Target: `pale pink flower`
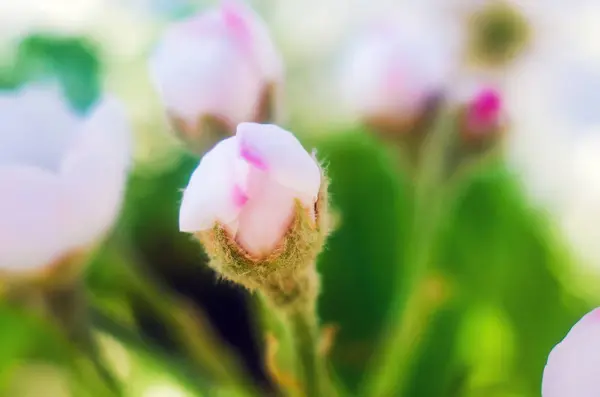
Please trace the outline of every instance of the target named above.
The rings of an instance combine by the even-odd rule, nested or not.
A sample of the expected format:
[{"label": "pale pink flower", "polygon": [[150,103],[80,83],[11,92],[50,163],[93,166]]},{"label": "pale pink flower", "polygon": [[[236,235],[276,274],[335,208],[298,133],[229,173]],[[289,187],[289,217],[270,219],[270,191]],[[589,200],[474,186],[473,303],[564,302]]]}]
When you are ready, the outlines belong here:
[{"label": "pale pink flower", "polygon": [[250,123],[240,123],[237,128],[236,136],[223,140],[204,156],[192,175],[183,197],[180,212],[180,231],[193,233],[210,229],[217,223],[223,225],[241,246],[254,257],[265,257],[278,246],[289,227],[295,213],[295,204],[298,199],[305,210],[314,217],[314,209],[321,183],[320,169],[314,158],[305,150],[293,134],[275,125]]},{"label": "pale pink flower", "polygon": [[468,106],[468,124],[474,129],[482,129],[491,128],[499,123],[502,110],[502,99],[499,92],[492,88],[484,88],[478,92]]},{"label": "pale pink flower", "polygon": [[340,74],[340,94],[347,110],[360,118],[410,119],[419,115],[430,99],[446,89],[458,62],[458,46],[452,31],[442,29],[435,19],[429,22],[407,17],[403,20],[391,22],[384,21],[358,35],[348,48],[342,58]]},{"label": "pale pink flower", "polygon": [[283,77],[282,62],[263,21],[251,9],[232,1],[224,1],[220,7],[193,16],[173,24],[163,35],[150,61],[151,74],[157,88],[170,115],[181,119],[188,124],[195,125],[203,116],[212,116],[229,124],[232,128],[240,122],[255,120],[260,103],[267,88],[281,84]]},{"label": "pale pink flower", "polygon": [[499,91],[492,87],[483,86],[477,88],[466,102],[466,127],[471,134],[483,133],[496,130],[501,125],[503,117],[503,103],[501,95]]},{"label": "pale pink flower", "polygon": [[79,116],[68,105],[57,87],[41,85],[23,88],[17,91],[0,93],[0,242],[0,269],[20,271],[34,270],[49,264],[74,251],[89,248],[100,240],[114,222],[121,203],[129,162],[130,132],[124,110],[115,99],[103,99],[92,109],[87,117]]},{"label": "pale pink flower", "polygon": [[542,397],[595,397],[600,395],[600,385],[598,381],[600,377],[600,309],[596,309],[586,315],[574,326],[563,340],[550,353],[543,375],[542,386]]}]

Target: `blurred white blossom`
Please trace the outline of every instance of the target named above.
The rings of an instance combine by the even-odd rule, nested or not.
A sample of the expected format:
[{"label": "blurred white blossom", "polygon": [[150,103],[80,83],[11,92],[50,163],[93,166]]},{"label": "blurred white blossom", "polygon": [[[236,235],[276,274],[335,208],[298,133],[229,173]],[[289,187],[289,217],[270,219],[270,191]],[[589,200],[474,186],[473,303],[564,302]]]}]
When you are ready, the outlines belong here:
[{"label": "blurred white blossom", "polygon": [[340,73],[341,99],[348,107],[348,111],[358,117],[412,118],[420,113],[430,98],[446,89],[457,66],[458,57],[456,44],[451,41],[449,33],[437,29],[426,23],[426,19],[407,18],[399,21],[380,21],[356,38],[341,60],[342,64]]},{"label": "blurred white blossom", "polygon": [[69,106],[56,86],[32,85],[13,91],[0,93],[0,184],[2,191],[0,198],[0,268],[11,270],[31,270],[47,265],[74,251],[88,248],[98,242],[115,221],[121,203],[129,165],[130,131],[124,110],[116,99],[105,98],[98,102],[87,117],[78,116]]},{"label": "blurred white blossom", "polygon": [[195,124],[205,116],[216,117],[233,127],[242,121],[255,121],[260,110],[261,101],[267,90],[282,84],[283,66],[279,55],[262,20],[250,9],[233,1],[226,1],[218,8],[207,11],[175,23],[167,29],[160,41],[150,61],[151,74],[169,114],[182,119],[195,129]]},{"label": "blurred white blossom", "polygon": [[[440,82],[446,83],[449,71],[455,69],[459,56],[460,47],[459,30],[454,20],[436,8],[410,2],[353,0],[349,2],[331,0],[321,2],[311,1],[292,4],[273,2],[273,9],[265,7],[267,20],[273,27],[290,68],[287,97],[295,117],[305,123],[325,124],[330,123],[353,123],[375,109],[381,113],[392,107],[399,113],[415,111],[433,86],[439,87]],[[396,85],[387,85],[391,80],[398,81]],[[309,15],[309,18],[298,18],[297,15]]]}]

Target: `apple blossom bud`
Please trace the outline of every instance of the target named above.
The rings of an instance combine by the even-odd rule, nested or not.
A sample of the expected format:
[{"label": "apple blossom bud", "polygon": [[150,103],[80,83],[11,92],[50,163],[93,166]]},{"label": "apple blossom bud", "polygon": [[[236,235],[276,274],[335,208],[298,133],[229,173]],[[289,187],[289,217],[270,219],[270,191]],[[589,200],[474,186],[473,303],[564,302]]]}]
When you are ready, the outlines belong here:
[{"label": "apple blossom bud", "polygon": [[[241,284],[250,289],[276,289],[301,273],[309,267],[314,267],[314,261],[321,248],[328,230],[326,180],[317,162],[302,146],[293,134],[275,125],[250,123],[240,123],[236,135],[220,142],[202,158],[185,190],[180,211],[180,230],[195,234],[201,241],[212,260],[210,265],[224,277]],[[314,283],[304,279],[301,283],[290,281],[291,289],[287,291],[287,298],[306,293],[295,289],[314,288]]]},{"label": "apple blossom bud", "polygon": [[84,118],[71,110],[56,86],[36,85],[13,91],[0,92],[0,122],[5,126],[0,133],[0,183],[2,190],[0,197],[0,273],[14,275],[41,274],[76,262],[80,264],[82,256],[97,244],[115,221],[121,203],[129,165],[130,131],[124,110],[116,100],[109,98],[101,100]]},{"label": "apple blossom bud", "polygon": [[403,133],[411,128],[426,112],[445,89],[457,62],[456,47],[450,34],[445,35],[443,31],[428,23],[418,24],[416,19],[408,19],[391,24],[382,23],[365,32],[352,42],[342,59],[340,87],[341,97],[348,111],[374,127],[377,132],[388,132],[386,135]]},{"label": "apple blossom bud", "polygon": [[282,62],[264,23],[252,10],[233,1],[224,1],[218,9],[209,10],[173,24],[163,35],[150,61],[150,70],[155,85],[160,94],[170,119],[181,139],[194,149],[210,146],[220,139],[233,133],[236,125],[242,121],[272,122],[278,111],[278,95],[283,79]]},{"label": "apple blossom bud", "polygon": [[600,387],[598,380],[600,376],[600,308],[594,310],[586,315],[571,329],[567,335],[551,352],[543,373],[542,388],[542,397],[594,397],[599,395]]},{"label": "apple blossom bud", "polygon": [[465,102],[461,120],[461,131],[463,139],[469,145],[481,146],[492,143],[496,141],[504,126],[504,119],[502,98],[500,93],[496,88],[485,86],[480,87],[476,87],[468,97]]},{"label": "apple blossom bud", "polygon": [[484,88],[478,92],[468,105],[466,117],[467,129],[475,133],[494,128],[499,125],[502,107],[502,101],[499,92],[491,88]]},{"label": "apple blossom bud", "polygon": [[452,137],[448,142],[445,150],[448,156],[446,164],[448,175],[452,176],[458,173],[462,174],[497,154],[503,147],[504,132],[507,125],[505,111],[501,93],[495,87],[476,81],[470,81],[467,85],[463,82],[450,91],[448,101],[449,115],[452,119],[453,127]]}]

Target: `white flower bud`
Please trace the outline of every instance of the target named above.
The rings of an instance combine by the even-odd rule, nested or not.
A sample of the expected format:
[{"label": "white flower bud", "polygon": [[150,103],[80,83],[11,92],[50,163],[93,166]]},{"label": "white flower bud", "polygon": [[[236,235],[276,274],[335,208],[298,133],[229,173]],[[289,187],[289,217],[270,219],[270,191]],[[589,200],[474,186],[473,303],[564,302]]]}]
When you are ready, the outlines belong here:
[{"label": "white flower bud", "polygon": [[276,110],[276,93],[283,79],[282,61],[263,22],[253,11],[239,4],[225,1],[220,8],[201,13],[173,24],[163,35],[150,62],[151,74],[169,115],[184,140],[194,144],[205,138],[205,129],[217,126],[223,132],[231,134],[238,123],[245,121],[262,121]]},{"label": "white flower bud", "polygon": [[194,172],[185,191],[180,213],[180,230],[198,235],[213,260],[213,266],[225,276],[250,288],[260,287],[269,274],[301,268],[312,265],[321,248],[327,230],[326,219],[326,188],[325,179],[316,161],[291,133],[277,126],[251,123],[243,123],[238,126],[236,135],[221,142],[205,155]]}]

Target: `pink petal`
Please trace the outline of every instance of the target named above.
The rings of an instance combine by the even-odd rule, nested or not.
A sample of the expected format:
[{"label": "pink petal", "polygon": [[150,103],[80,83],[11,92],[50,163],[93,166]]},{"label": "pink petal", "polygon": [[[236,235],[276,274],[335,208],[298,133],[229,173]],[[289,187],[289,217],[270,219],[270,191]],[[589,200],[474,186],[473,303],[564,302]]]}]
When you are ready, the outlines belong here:
[{"label": "pink petal", "polygon": [[249,198],[247,194],[244,190],[239,184],[235,184],[233,188],[233,201],[236,206],[242,208],[247,202]]},{"label": "pink petal", "polygon": [[227,6],[231,10],[235,10],[234,15],[243,21],[246,32],[241,36],[239,31],[237,37],[244,39],[250,36],[251,40],[250,46],[252,58],[255,66],[258,70],[263,79],[269,83],[283,83],[283,63],[281,56],[272,39],[269,31],[263,19],[249,7],[245,6],[240,2],[235,2],[231,0]]},{"label": "pink petal", "polygon": [[242,123],[237,126],[237,134],[243,154],[240,153],[249,163],[259,169],[267,170],[269,177],[281,185],[297,192],[297,197],[303,200],[307,206],[313,204],[318,194],[321,181],[320,169],[315,161],[292,133],[272,124]]},{"label": "pink petal", "polygon": [[252,51],[252,41],[253,39],[251,29],[247,21],[247,17],[244,13],[246,10],[241,7],[236,1],[230,0],[222,1],[221,12],[225,26],[242,48],[249,53]]},{"label": "pink petal", "polygon": [[258,170],[251,170],[249,176],[249,188],[248,193],[249,199],[239,215],[236,239],[248,252],[256,257],[264,257],[270,254],[282,241],[283,237],[287,231],[294,215],[294,199],[296,192],[270,179],[266,173]]},{"label": "pink petal", "polygon": [[492,88],[484,88],[474,98],[469,105],[467,117],[467,122],[468,128],[475,131],[480,130],[486,130],[493,127],[499,123],[502,109],[502,99],[500,93],[496,90]]},{"label": "pink petal", "polygon": [[246,177],[248,169],[244,162],[239,159],[239,146],[235,136],[219,142],[210,152],[206,153],[193,173],[183,195],[180,211],[179,222],[180,230],[191,233],[209,229],[218,221],[224,224],[232,223],[237,217],[244,203],[242,197],[246,196]]},{"label": "pink petal", "polygon": [[377,117],[410,118],[420,111],[430,97],[447,86],[457,60],[456,48],[454,35],[439,27],[437,21],[421,15],[411,13],[409,17],[404,18],[391,24],[387,21],[380,21],[375,27],[366,30],[353,41],[341,59],[339,74],[339,93],[346,111],[361,117]]},{"label": "pink petal", "polygon": [[242,158],[252,165],[258,169],[265,171],[268,169],[268,166],[265,159],[251,146],[246,143],[248,142],[242,142],[240,146],[240,154]]},{"label": "pink petal", "polygon": [[212,34],[200,35],[176,25],[166,32],[156,49],[150,61],[150,68],[153,81],[162,98],[165,106],[169,111],[191,123],[196,123],[199,118],[207,114],[220,117],[234,124],[251,118],[265,83],[263,77],[257,70],[252,59],[234,42],[225,34]]}]

